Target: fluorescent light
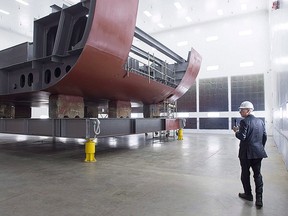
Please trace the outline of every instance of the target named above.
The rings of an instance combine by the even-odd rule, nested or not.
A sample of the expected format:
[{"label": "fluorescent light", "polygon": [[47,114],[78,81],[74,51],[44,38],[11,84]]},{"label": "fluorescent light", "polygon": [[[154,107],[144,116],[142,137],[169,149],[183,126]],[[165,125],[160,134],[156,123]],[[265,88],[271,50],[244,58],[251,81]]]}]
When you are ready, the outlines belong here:
[{"label": "fluorescent light", "polygon": [[192,19],[188,16],[186,17],[185,18],[187,22],[192,22]]},{"label": "fluorescent light", "polygon": [[218,36],[209,36],[211,37],[207,37],[206,40],[208,42],[214,41],[218,40]]},{"label": "fluorescent light", "polygon": [[158,25],[160,28],[164,28],[164,25],[162,23],[158,23]]},{"label": "fluorescent light", "polygon": [[145,10],[144,13],[147,17],[151,17],[152,15],[149,11]]},{"label": "fluorescent light", "polygon": [[252,30],[243,30],[245,31],[240,31],[239,34],[240,36],[244,36],[251,35],[252,34]]},{"label": "fluorescent light", "polygon": [[219,65],[210,65],[212,66],[207,66],[207,71],[215,71],[219,69]]},{"label": "fluorescent light", "polygon": [[246,61],[248,62],[244,62],[240,63],[240,67],[250,67],[254,66],[254,62],[252,61]]},{"label": "fluorescent light", "polygon": [[28,6],[30,4],[28,3],[23,0],[15,0],[18,2],[24,5]]},{"label": "fluorescent light", "polygon": [[0,12],[4,14],[9,15],[10,13],[1,9],[0,8]]},{"label": "fluorescent light", "polygon": [[218,112],[208,112],[207,115],[207,117],[219,117],[220,115],[220,113]]},{"label": "fluorescent light", "polygon": [[178,42],[177,45],[178,46],[186,46],[188,43],[188,41],[180,41],[182,42]]},{"label": "fluorescent light", "polygon": [[182,5],[178,2],[176,2],[174,3],[175,7],[179,10],[182,9]]},{"label": "fluorescent light", "polygon": [[218,15],[221,16],[223,15],[223,10],[222,9],[218,9],[217,12]]},{"label": "fluorescent light", "polygon": [[241,4],[241,10],[247,10],[247,4]]}]

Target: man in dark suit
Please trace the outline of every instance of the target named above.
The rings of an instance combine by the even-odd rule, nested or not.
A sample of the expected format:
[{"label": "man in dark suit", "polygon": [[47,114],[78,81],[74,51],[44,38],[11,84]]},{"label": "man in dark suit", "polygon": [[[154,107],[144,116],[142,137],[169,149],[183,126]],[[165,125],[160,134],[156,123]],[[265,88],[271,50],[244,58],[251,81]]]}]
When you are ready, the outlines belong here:
[{"label": "man in dark suit", "polygon": [[240,140],[239,157],[241,168],[241,181],[244,189],[244,193],[239,193],[239,197],[249,201],[253,201],[253,196],[251,191],[250,178],[250,167],[252,168],[254,175],[253,175],[255,183],[256,200],[255,204],[258,208],[263,206],[262,198],[263,188],[263,182],[261,172],[261,163],[262,159],[268,157],[264,149],[267,137],[265,126],[262,120],[257,118],[250,113],[255,109],[252,103],[248,101],[245,101],[240,104],[239,110],[240,114],[243,118],[240,122],[240,126],[234,126],[233,131],[235,132],[235,136]]}]

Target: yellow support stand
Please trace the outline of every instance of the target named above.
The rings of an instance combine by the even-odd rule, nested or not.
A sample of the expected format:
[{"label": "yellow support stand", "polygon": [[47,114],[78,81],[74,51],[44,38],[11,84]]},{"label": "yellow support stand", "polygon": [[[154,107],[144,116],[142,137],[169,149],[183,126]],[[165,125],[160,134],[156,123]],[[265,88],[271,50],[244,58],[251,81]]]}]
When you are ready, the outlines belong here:
[{"label": "yellow support stand", "polygon": [[96,137],[95,139],[90,139],[92,138],[86,140],[88,141],[85,144],[85,151],[86,155],[85,162],[96,162],[95,155]]},{"label": "yellow support stand", "polygon": [[183,140],[183,130],[181,127],[178,131],[178,140]]}]

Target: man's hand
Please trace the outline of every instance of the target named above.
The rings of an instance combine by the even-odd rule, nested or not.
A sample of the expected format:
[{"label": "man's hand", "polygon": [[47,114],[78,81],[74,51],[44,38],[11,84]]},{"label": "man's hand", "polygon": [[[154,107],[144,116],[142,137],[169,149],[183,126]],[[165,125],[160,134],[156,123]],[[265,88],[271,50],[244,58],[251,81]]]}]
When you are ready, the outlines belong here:
[{"label": "man's hand", "polygon": [[238,126],[234,126],[232,130],[236,133],[238,130],[239,132],[239,127]]}]

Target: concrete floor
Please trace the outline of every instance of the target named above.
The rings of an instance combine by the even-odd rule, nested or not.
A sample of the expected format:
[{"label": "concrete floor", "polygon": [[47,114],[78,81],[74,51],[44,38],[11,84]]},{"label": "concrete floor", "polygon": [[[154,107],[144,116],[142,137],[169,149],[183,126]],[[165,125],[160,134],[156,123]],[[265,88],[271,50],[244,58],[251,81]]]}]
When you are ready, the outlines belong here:
[{"label": "concrete floor", "polygon": [[163,138],[151,138],[151,136],[137,135],[115,138],[99,139],[96,156],[97,163],[84,163],[84,146],[77,144],[76,140],[69,140],[61,139],[53,146],[50,138],[45,138],[0,134],[0,216],[7,216],[103,216],[217,216],[247,216],[252,215],[283,216],[288,214],[288,173],[271,137],[268,140],[266,151],[270,157],[263,161],[262,172],[264,179],[264,205],[262,209],[257,209],[254,203],[238,198],[238,192],[242,192],[242,186],[240,180],[240,168],[237,156],[238,150],[238,141],[231,132],[231,135],[190,134],[184,132],[184,141],[179,141],[169,138],[169,142]]}]

